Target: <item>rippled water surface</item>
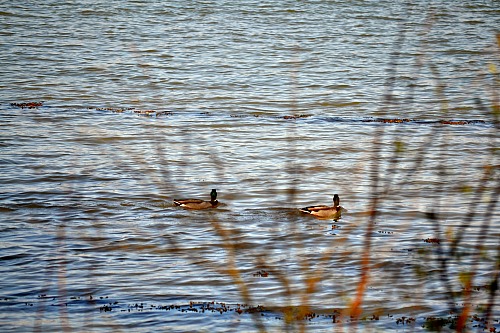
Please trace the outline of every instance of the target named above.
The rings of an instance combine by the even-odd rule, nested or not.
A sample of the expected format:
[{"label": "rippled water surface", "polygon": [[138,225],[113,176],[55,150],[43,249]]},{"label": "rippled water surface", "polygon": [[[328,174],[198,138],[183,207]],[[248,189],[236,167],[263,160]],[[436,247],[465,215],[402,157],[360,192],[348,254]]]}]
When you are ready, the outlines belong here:
[{"label": "rippled water surface", "polygon": [[[90,332],[129,331],[342,331],[346,329],[377,331],[425,331],[434,316],[455,324],[462,313],[468,321],[467,330],[499,328],[500,311],[493,281],[498,281],[499,231],[498,118],[498,72],[500,50],[496,40],[500,12],[497,1],[438,2],[322,1],[211,1],[156,1],[2,2],[0,13],[0,232],[0,331],[73,331]],[[297,208],[315,204],[331,204],[335,192],[346,210],[339,221],[318,220],[299,212]],[[221,205],[215,210],[191,211],[173,206],[174,197],[207,198],[214,187]],[[43,102],[32,109],[21,103]],[[358,323],[349,316],[359,314]]]}]

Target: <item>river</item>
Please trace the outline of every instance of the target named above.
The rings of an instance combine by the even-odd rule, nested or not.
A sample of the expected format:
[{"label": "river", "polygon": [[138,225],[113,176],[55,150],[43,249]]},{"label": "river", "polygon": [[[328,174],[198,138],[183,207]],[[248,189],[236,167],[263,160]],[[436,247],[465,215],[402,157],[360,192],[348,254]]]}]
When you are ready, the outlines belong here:
[{"label": "river", "polygon": [[[0,14],[0,166],[0,330],[13,332],[206,331],[214,332],[301,331],[422,331],[441,326],[451,331],[463,314],[469,330],[500,328],[498,298],[492,286],[498,279],[499,232],[500,220],[496,209],[499,188],[498,123],[498,75],[500,47],[496,39],[500,14],[497,1],[395,1],[105,1],[4,2]],[[345,209],[340,220],[318,220],[297,210],[313,204],[330,204],[337,192]],[[192,212],[173,205],[173,198],[194,197],[208,200],[211,189],[218,189],[219,208]]]}]

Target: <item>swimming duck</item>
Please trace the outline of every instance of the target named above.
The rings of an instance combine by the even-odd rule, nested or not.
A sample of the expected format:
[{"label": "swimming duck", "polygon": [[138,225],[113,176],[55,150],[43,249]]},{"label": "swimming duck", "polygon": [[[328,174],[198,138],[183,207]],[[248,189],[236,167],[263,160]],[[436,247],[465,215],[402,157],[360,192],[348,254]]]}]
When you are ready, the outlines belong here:
[{"label": "swimming duck", "polygon": [[321,219],[330,219],[337,220],[341,217],[341,213],[343,209],[340,205],[340,199],[338,194],[334,194],[333,201],[333,206],[326,206],[322,205],[305,207],[300,209],[300,211],[305,213],[310,214]]},{"label": "swimming duck", "polygon": [[219,204],[219,202],[215,199],[217,198],[217,194],[216,189],[212,189],[211,194],[210,192],[211,199],[210,201],[206,201],[198,199],[174,199],[174,205],[182,207],[188,209],[193,209],[197,210],[211,208],[216,208]]}]

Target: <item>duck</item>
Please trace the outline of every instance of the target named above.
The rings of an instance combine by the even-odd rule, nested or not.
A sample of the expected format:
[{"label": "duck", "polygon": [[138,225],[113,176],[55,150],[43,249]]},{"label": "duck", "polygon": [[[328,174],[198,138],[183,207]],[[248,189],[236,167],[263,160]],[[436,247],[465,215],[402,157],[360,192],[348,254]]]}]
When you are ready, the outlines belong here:
[{"label": "duck", "polygon": [[336,221],[340,219],[342,211],[344,208],[340,206],[340,199],[338,194],[334,194],[333,199],[333,206],[317,205],[319,206],[310,206],[303,208],[298,209],[302,212],[309,214],[321,219],[332,219]]},{"label": "duck", "polygon": [[216,189],[212,189],[210,194],[211,200],[207,201],[199,199],[174,199],[173,201],[175,205],[175,206],[179,206],[188,209],[198,210],[210,208],[215,208],[219,205],[219,201],[215,199],[217,199],[217,193]]}]

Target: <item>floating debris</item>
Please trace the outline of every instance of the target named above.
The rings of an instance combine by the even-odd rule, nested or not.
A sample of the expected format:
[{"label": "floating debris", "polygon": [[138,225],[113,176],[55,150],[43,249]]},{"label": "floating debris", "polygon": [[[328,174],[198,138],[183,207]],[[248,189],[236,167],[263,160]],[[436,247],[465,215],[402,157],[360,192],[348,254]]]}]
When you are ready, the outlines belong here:
[{"label": "floating debris", "polygon": [[437,317],[429,317],[425,318],[425,323],[424,321],[423,327],[431,331],[440,331],[446,326],[447,326],[451,329],[452,329],[456,328],[456,324],[458,319],[457,315],[452,317],[445,318]]},{"label": "floating debris", "polygon": [[300,114],[298,115],[286,115],[282,117],[283,119],[290,120],[290,119],[293,120],[297,119],[310,117],[312,115],[304,114]]},{"label": "floating debris", "polygon": [[482,124],[487,123],[483,120],[423,120],[408,118],[369,118],[367,119],[362,119],[361,122],[367,122],[390,123],[395,124],[402,123],[406,123],[413,122],[411,123],[430,124],[454,125]]},{"label": "floating debris", "polygon": [[156,111],[152,110],[134,110],[136,109],[132,110],[132,112],[137,114],[150,116],[152,115],[156,115],[157,113]]},{"label": "floating debris", "polygon": [[10,103],[11,106],[17,107],[23,109],[32,109],[37,108],[43,106],[43,102],[27,102],[21,103],[13,102],[15,103]]},{"label": "floating debris", "polygon": [[438,238],[428,238],[424,240],[424,242],[429,243],[433,243],[440,244],[441,240]]},{"label": "floating debris", "polygon": [[266,277],[268,277],[269,273],[267,271],[263,270],[259,270],[259,271],[253,274],[253,276]]},{"label": "floating debris", "polygon": [[133,110],[135,108],[121,108],[108,107],[104,108],[96,108],[97,111],[109,111],[115,113],[123,113],[127,111]]},{"label": "floating debris", "polygon": [[106,111],[116,113],[120,113],[131,112],[139,115],[150,116],[154,116],[158,117],[163,116],[168,116],[173,115],[173,113],[169,111],[162,111],[148,110],[136,109],[132,107],[121,108],[119,107],[105,107],[101,108],[101,107],[97,108],[89,107],[89,109],[94,109],[98,111]]},{"label": "floating debris", "polygon": [[399,324],[406,325],[413,325],[415,323],[416,319],[412,317],[406,317],[404,316],[396,319],[396,324],[399,325]]},{"label": "floating debris", "polygon": [[156,117],[162,116],[162,115],[166,116],[170,116],[173,115],[173,112],[167,111],[158,111],[160,112],[156,112]]},{"label": "floating debris", "polygon": [[112,311],[112,307],[109,305],[105,305],[101,307],[100,308],[100,312],[108,312]]},{"label": "floating debris", "polygon": [[[352,122],[375,123],[400,124],[407,123],[423,124],[454,125],[458,126],[463,125],[485,124],[489,123],[484,120],[473,120],[461,119],[457,120],[449,119],[451,120],[442,119],[426,120],[410,118],[360,118],[328,117],[326,120],[336,122]],[[105,111],[116,113],[120,113],[131,112],[139,115],[154,116],[170,116],[174,113],[170,111],[158,111],[151,109],[137,109],[133,107],[101,107],[89,106],[85,108],[90,110]],[[232,113],[228,115],[232,118],[246,118],[250,117],[259,118],[275,118],[287,120],[294,120],[312,117],[312,114],[280,115],[267,114],[263,113]],[[14,102],[10,103],[11,106],[23,109],[32,109],[40,107],[44,105],[43,101],[37,102],[32,101],[28,102]],[[198,112],[199,115],[209,116],[213,116],[214,113],[207,111]]]},{"label": "floating debris", "polygon": [[[267,307],[263,305],[252,306],[247,304],[219,302],[215,301],[191,301],[187,303],[166,305],[142,303],[123,304],[107,296],[86,295],[82,296],[69,296],[70,302],[64,302],[60,297],[41,294],[37,297],[41,302],[51,298],[57,298],[61,301],[50,305],[71,307],[77,303],[89,306],[101,313],[113,312],[118,313],[128,312],[173,311],[185,313],[198,314],[212,313],[216,315],[232,314],[238,316],[247,314],[261,316],[290,323],[296,321],[322,321],[327,320],[328,322],[342,325],[351,322],[363,322],[389,320],[395,325],[415,326],[417,324],[431,331],[440,331],[447,327],[451,329],[456,328],[459,316],[451,313],[446,317],[439,317],[431,316],[427,317],[395,316],[389,313],[382,317],[380,312],[357,318],[351,316],[344,310],[336,308],[322,309],[315,309],[308,306],[275,306]],[[468,328],[477,328],[492,332],[497,332],[499,323],[497,318],[487,319],[476,314],[468,316],[467,324]],[[28,301],[22,301],[26,307],[34,307],[36,303]],[[22,302],[11,299],[12,305],[17,306]],[[259,270],[257,274],[268,273],[263,270]],[[2,303],[4,307],[7,303]]]}]

